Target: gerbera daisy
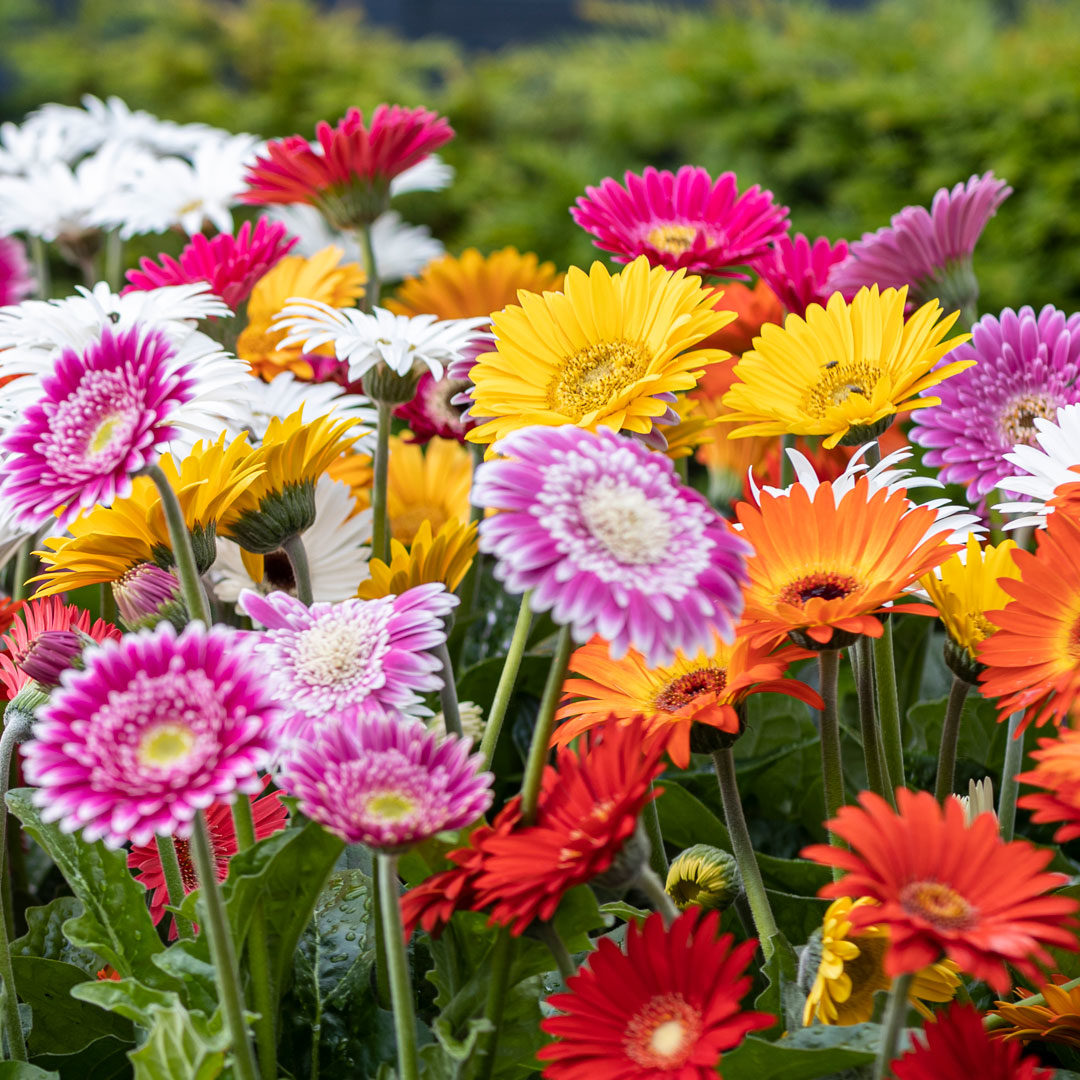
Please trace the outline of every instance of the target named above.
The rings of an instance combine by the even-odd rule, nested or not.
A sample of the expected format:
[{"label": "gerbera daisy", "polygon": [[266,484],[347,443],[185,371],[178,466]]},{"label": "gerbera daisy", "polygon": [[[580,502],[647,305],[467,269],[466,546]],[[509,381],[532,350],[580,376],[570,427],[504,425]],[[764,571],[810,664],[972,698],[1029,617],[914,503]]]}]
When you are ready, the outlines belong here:
[{"label": "gerbera daisy", "polygon": [[342,713],[330,714],[313,740],[296,745],[279,780],[284,789],[297,798],[300,811],[349,843],[361,843],[381,851],[401,850],[441,832],[460,829],[475,822],[491,805],[493,773],[481,771],[483,755],[469,756],[470,740],[427,730],[421,721],[355,704]]},{"label": "gerbera daisy", "polygon": [[155,629],[105,643],[84,655],[85,669],[65,671],[61,686],[38,711],[32,740],[22,746],[26,781],[38,788],[33,797],[45,821],[59,821],[63,831],[80,831],[88,843],[102,838],[109,847],[149,843],[155,834],[190,836],[195,814],[215,801],[230,801],[238,793],[253,793],[262,787],[257,771],[267,763],[278,710],[264,689],[265,674],[242,633],[223,626],[208,629],[193,623],[180,636],[167,622]]},{"label": "gerbera daisy", "polygon": [[1075,485],[1080,478],[1080,404],[1060,407],[1053,419],[1035,418],[1033,442],[1039,445],[1018,445],[1004,458],[1022,473],[1005,477],[999,483],[1000,490],[1020,495],[1023,501],[1000,504],[995,508],[1005,513],[1020,513],[1026,516],[1010,521],[1006,527],[1010,529],[1031,525],[1037,527],[1045,526],[1047,517],[1058,507],[1069,485]]},{"label": "gerbera daisy", "polygon": [[419,694],[441,689],[440,662],[427,651],[445,642],[444,619],[459,601],[439,583],[414,588],[401,595],[368,601],[353,598],[337,604],[319,602],[308,606],[280,591],[263,596],[251,591],[241,592],[237,607],[265,628],[257,637],[257,648],[266,663],[269,684],[276,698],[291,711],[317,719],[334,710],[340,710],[369,698],[386,707],[412,713],[423,705]]},{"label": "gerbera daisy", "polygon": [[120,621],[127,630],[131,631],[154,626],[164,618],[168,618],[180,630],[188,620],[188,614],[183,605],[180,581],[172,574],[151,563],[140,563],[125,573],[111,586]]},{"label": "gerbera daisy", "polygon": [[706,844],[696,844],[684,850],[671,862],[664,889],[681,912],[694,905],[706,911],[727,909],[743,891],[743,883],[737,862],[731,853]]},{"label": "gerbera daisy", "polygon": [[943,482],[966,484],[968,501],[978,502],[1014,471],[1006,456],[1018,446],[1033,447],[1037,437],[1036,419],[1053,420],[1060,407],[1080,402],[1080,313],[1069,316],[1048,304],[1037,315],[1031,307],[1004,310],[998,317],[986,315],[972,327],[972,342],[958,346],[949,356],[949,361],[972,360],[974,365],[950,379],[939,388],[940,405],[915,412],[911,440],[929,449],[924,458],[925,463],[939,468]]},{"label": "gerbera daisy", "polygon": [[743,535],[755,551],[746,564],[751,581],[744,594],[746,607],[740,632],[754,645],[770,647],[790,634],[798,645],[809,648],[838,648],[850,642],[850,635],[880,636],[883,628],[876,614],[935,566],[946,560],[958,547],[945,542],[947,533],[934,531],[935,513],[930,507],[913,506],[904,493],[883,487],[874,491],[869,480],[861,477],[843,497],[834,497],[832,482],[821,483],[812,494],[798,482],[784,495],[761,494],[759,507],[744,501],[735,508]]},{"label": "gerbera daisy", "polygon": [[464,415],[462,407],[454,401],[471,387],[471,382],[465,379],[453,378],[448,374],[438,380],[429,370],[420,375],[413,398],[394,409],[394,415],[408,425],[411,441],[422,444],[436,438],[464,443],[466,434],[476,423]]},{"label": "gerbera daisy", "polygon": [[361,599],[373,599],[384,596],[401,594],[419,585],[440,582],[451,592],[456,591],[477,554],[477,525],[473,523],[464,524],[452,517],[433,534],[431,521],[422,521],[408,548],[399,541],[391,539],[391,559],[389,564],[373,558],[369,565],[370,578],[360,583],[356,595]]},{"label": "gerbera daisy", "polygon": [[624,186],[609,176],[599,187],[586,187],[586,197],[579,197],[571,213],[576,223],[591,234],[597,247],[614,253],[615,261],[626,263],[644,254],[651,265],[703,274],[746,279],[735,267],[746,266],[767,252],[771,241],[788,231],[788,209],[774,203],[772,193],[755,185],[740,194],[734,172],[724,172],[714,181],[704,168],[686,165],[674,173],[647,167],[641,176],[627,171]]},{"label": "gerbera daisy", "polygon": [[[845,1026],[872,1020],[875,997],[876,992],[889,990],[893,980],[884,972],[883,961],[889,940],[888,929],[875,925],[864,926],[854,933],[849,916],[852,909],[874,904],[874,900],[864,897],[854,900],[845,896],[833,901],[826,911],[821,932],[820,955],[816,970],[807,973],[814,978],[804,1007],[803,1024],[808,1026],[815,1020],[827,1025]],[[923,1002],[946,1002],[954,997],[960,984],[956,966],[951,960],[929,965],[916,973],[908,992],[909,1003],[928,1019],[932,1015]],[[811,945],[806,956],[810,959],[815,951]]]},{"label": "gerbera daisy", "polygon": [[897,414],[939,404],[938,398],[918,395],[974,363],[971,359],[937,363],[968,336],[962,335],[943,341],[959,313],[943,316],[940,304],[931,300],[904,321],[906,289],[878,291],[877,285],[860,291],[850,304],[840,294],[833,294],[825,308],[811,304],[804,318],[789,314],[783,326],[765,325],[752,351],[744,353],[734,369],[738,379],[724,397],[724,404],[733,410],[724,421],[740,424],[731,437],[792,434],[824,436],[824,446],[864,442],[885,430]]},{"label": "gerbera daisy", "polygon": [[710,414],[703,402],[687,394],[677,395],[672,407],[677,416],[677,420],[663,429],[666,446],[663,452],[674,461],[688,457],[701,447],[712,443],[715,437],[714,430],[719,422],[718,416]]},{"label": "gerbera daisy", "polygon": [[1055,738],[1039,739],[1039,749],[1030,753],[1036,764],[1034,768],[1017,776],[1018,781],[1044,790],[1021,797],[1018,805],[1033,811],[1032,820],[1037,823],[1061,823],[1054,836],[1055,842],[1064,843],[1080,835],[1080,731],[1064,727]]},{"label": "gerbera daisy", "polygon": [[235,310],[248,298],[254,285],[296,245],[296,239],[289,237],[284,226],[259,219],[253,230],[250,222],[245,222],[235,236],[223,232],[210,239],[197,232],[181,252],[178,260],[166,254],[160,255],[160,265],[145,257],[140,260],[140,269],[127,271],[128,290],[146,290],[165,286],[203,281],[208,282],[214,294],[221,297],[227,306]]},{"label": "gerbera daisy", "polygon": [[735,946],[732,934],[718,935],[719,914],[684,913],[667,928],[659,912],[628,927],[624,952],[610,939],[601,939],[584,968],[567,980],[567,992],[550,997],[547,1003],[561,1013],[541,1020],[541,1028],[556,1038],[536,1055],[545,1065],[542,1075],[549,1080],[653,1080],[668,1076],[682,1080],[713,1080],[723,1052],[738,1046],[749,1032],[772,1026],[776,1018],[766,1013],[740,1011],[740,1002],[750,989],[751,977],[747,970],[757,944],[751,940]]},{"label": "gerbera daisy", "polygon": [[1080,669],[1077,665],[1077,627],[1080,622],[1080,523],[1064,513],[1054,513],[1047,519],[1048,529],[1039,531],[1036,554],[1018,549],[1011,553],[1020,573],[1017,580],[1001,580],[1000,585],[1012,600],[1001,610],[986,611],[988,622],[998,629],[978,647],[978,660],[987,667],[980,675],[982,695],[996,698],[1000,721],[1017,711],[1026,710],[1024,724],[1067,723],[1074,711],[1080,690]]},{"label": "gerbera daisy", "polygon": [[[150,913],[154,924],[160,922],[170,901],[164,873],[156,843],[152,842],[144,845],[133,846],[128,854],[128,865],[137,879],[150,893]],[[204,811],[219,882],[226,879],[231,858],[238,850],[232,811],[229,803],[215,802]],[[249,794],[256,841],[261,840],[285,828],[288,812],[280,793],[263,794],[270,781],[264,777],[260,794]],[[190,852],[188,840],[177,838],[175,845],[185,895],[200,886]],[[172,940],[177,936],[175,923],[168,934]]]},{"label": "gerbera daisy", "polygon": [[672,665],[649,668],[643,655],[632,648],[620,661],[611,659],[607,643],[597,637],[571,655],[568,670],[583,677],[566,679],[562,696],[575,698],[557,711],[555,719],[567,721],[554,729],[552,745],[565,745],[587,730],[615,718],[627,723],[640,715],[645,721],[647,735],[662,734],[673,764],[683,769],[689,766],[693,724],[700,723],[737,737],[742,728],[739,706],[751,693],[776,692],[799,698],[817,708],[823,707],[818,694],[801,682],[782,678],[789,663],[812,655],[792,647],[770,655],[767,649],[753,647],[744,639],[728,646],[714,633],[712,646],[691,658],[677,651]]},{"label": "gerbera daisy", "polygon": [[983,1017],[973,1006],[954,1003],[932,1023],[916,1034],[913,1049],[892,1063],[892,1071],[897,1080],[968,1080],[971,1076],[983,1080],[1053,1080],[1055,1070],[1042,1067],[1035,1056],[1021,1056],[1022,1050],[1018,1043],[1003,1044],[991,1037],[984,1027]]},{"label": "gerbera daisy", "polygon": [[433,439],[424,448],[391,436],[388,475],[387,508],[392,538],[406,545],[411,544],[422,524],[427,520],[433,530],[438,531],[451,519],[469,520],[469,494],[472,482],[472,461],[468,452],[453,440]]},{"label": "gerbera daisy", "polygon": [[671,460],[607,429],[593,432],[568,426],[529,428],[513,432],[497,444],[496,451],[509,459],[486,462],[476,471],[472,499],[475,505],[500,510],[480,524],[480,549],[496,557],[495,575],[513,593],[531,592],[531,605],[536,612],[550,610],[556,623],[568,625],[580,644],[597,634],[606,639],[616,660],[633,648],[642,653],[647,664],[671,663],[676,649],[693,656],[701,649],[713,649],[714,634],[730,640],[742,605],[740,591],[747,548],[699,494],[677,483]]},{"label": "gerbera daisy", "polygon": [[844,806],[826,826],[851,848],[817,844],[803,850],[803,857],[846,871],[843,877],[820,888],[819,896],[866,896],[878,903],[850,909],[848,917],[856,932],[869,925],[884,926],[890,934],[883,967],[889,977],[915,972],[947,955],[961,969],[1002,992],[1011,984],[1007,964],[1031,979],[1037,976],[1037,964],[1051,964],[1047,946],[1075,950],[1075,899],[1050,894],[1068,880],[1063,875],[1044,872],[1053,854],[1023,841],[1003,842],[994,818],[980,814],[969,826],[959,802],[948,798],[941,807],[931,793],[897,789],[898,811],[872,791],[859,794],[860,807]]},{"label": "gerbera daisy", "polygon": [[644,256],[613,276],[597,261],[588,273],[573,267],[567,273],[563,292],[520,295],[521,306],[510,305],[493,316],[495,349],[480,356],[468,375],[474,383],[471,413],[488,421],[467,435],[469,442],[488,443],[524,426],[574,424],[593,430],[600,426],[648,435],[659,425],[676,419],[670,409],[671,393],[692,389],[704,364],[726,358],[721,351],[698,348],[700,341],[732,320],[732,314],[713,310],[711,293],[701,288],[701,279],[650,267]]},{"label": "gerbera daisy", "polygon": [[[1067,988],[1052,982],[1043,985],[1040,991],[1045,1005],[1026,1005],[998,1000],[996,1009],[989,1013],[1009,1025],[993,1029],[992,1038],[1020,1042],[1029,1047],[1032,1042],[1064,1045],[1080,1049],[1080,987]],[[1018,990],[1019,997],[1027,997],[1028,991]],[[1065,982],[1064,976],[1055,976],[1056,981]]]},{"label": "gerbera daisy", "polygon": [[453,137],[453,132],[446,120],[430,110],[382,104],[376,107],[367,126],[361,111],[351,107],[334,128],[324,121],[316,126],[317,149],[299,134],[270,142],[247,172],[248,189],[241,198],[252,204],[304,203],[316,206],[334,228],[350,229],[370,224],[389,206],[390,180],[429,155]]},{"label": "gerbera daisy", "polygon": [[770,251],[753,262],[753,268],[779,298],[788,313],[804,317],[807,309],[812,304],[824,305],[835,289],[827,284],[832,268],[847,258],[848,248],[846,241],[840,239],[834,246],[826,237],[819,237],[811,244],[808,238],[801,233],[791,237],[785,234],[773,240]]},{"label": "gerbera daisy", "polygon": [[[784,311],[780,300],[763,279],[759,278],[752,287],[738,282],[725,282],[722,288],[713,292],[713,306],[717,311],[732,311],[736,318],[703,341],[702,346],[723,350],[737,356],[750,349],[765,323],[783,324]],[[726,361],[706,366],[704,375],[699,382],[695,395],[720,397],[731,381],[724,376],[718,388],[713,375],[733,366]]]},{"label": "gerbera daisy", "polygon": [[0,236],[0,307],[17,304],[34,291],[35,285],[24,249],[21,243],[13,237]]}]

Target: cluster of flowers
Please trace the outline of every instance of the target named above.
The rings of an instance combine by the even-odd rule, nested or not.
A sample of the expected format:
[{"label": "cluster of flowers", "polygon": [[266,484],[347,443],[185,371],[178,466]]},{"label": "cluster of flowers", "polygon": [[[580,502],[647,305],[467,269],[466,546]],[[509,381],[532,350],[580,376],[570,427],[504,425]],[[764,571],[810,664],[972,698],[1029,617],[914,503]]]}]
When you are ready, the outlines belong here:
[{"label": "cluster of flowers", "polygon": [[[426,110],[387,106],[266,145],[89,99],[84,110],[50,106],[0,135],[0,229],[51,243],[87,277],[77,296],[48,299],[44,261],[33,276],[16,241],[1,240],[0,555],[11,568],[0,676],[8,695],[5,742],[22,741],[22,770],[44,822],[127,851],[156,921],[187,938],[182,895],[201,885],[236,1076],[273,1076],[274,1017],[262,1010],[257,1067],[214,893],[233,855],[302,817],[375,854],[402,1080],[418,1076],[413,1005],[401,931],[438,935],[462,912],[484,912],[501,948],[528,932],[546,939],[566,984],[540,1020],[544,1076],[705,1079],[748,1034],[792,1020],[742,1008],[758,953],[799,970],[803,1025],[869,1021],[879,989],[891,995],[879,1038],[877,1077],[1050,1076],[1020,1043],[1080,1012],[1079,991],[1055,985],[984,1020],[969,1004],[944,1008],[907,1055],[897,1055],[910,1004],[928,1017],[969,979],[1002,994],[1077,946],[1076,908],[1046,849],[1013,837],[1017,782],[1040,789],[1019,801],[1066,840],[1080,834],[1080,735],[1069,727],[1080,693],[1080,316],[1026,307],[976,319],[975,241],[1012,189],[987,172],[849,245],[795,234],[772,193],[693,167],[606,179],[570,212],[622,268],[557,269],[517,250],[444,256],[426,234],[401,229],[390,202],[400,190],[449,182],[433,153],[453,136],[446,120]],[[819,712],[824,822],[835,842],[805,847],[805,860],[834,868],[822,929],[795,955],[772,914],[739,799],[733,754],[751,694],[792,696]],[[939,615],[954,685],[943,727],[936,793],[908,791],[891,641],[895,621]],[[448,639],[456,610],[475,603],[479,555],[522,610],[487,717],[458,702]],[[696,844],[667,867],[654,780],[711,754],[733,853]],[[485,822],[495,797],[492,763],[534,615],[553,623],[548,675],[519,792]],[[998,813],[952,797],[963,698],[974,684],[994,700],[1011,739]],[[587,884],[648,897],[657,911],[602,939],[577,972],[552,923],[565,896]],[[191,235],[183,250],[129,270],[123,292],[95,279],[102,241],[179,226]],[[855,668],[866,791],[848,801],[836,695],[842,650]],[[450,831],[444,866],[399,897],[399,856]],[[1018,495],[992,512],[1015,515],[1023,543],[984,535],[993,491]],[[1022,774],[1024,727],[1049,721],[1059,726]],[[720,932],[720,907],[746,899],[747,941]],[[915,475],[898,419],[907,413],[929,475]],[[102,619],[60,596],[101,585]],[[963,483],[967,505],[912,493]],[[233,205],[273,210],[233,231]],[[9,1007],[4,1028],[14,1057],[23,1034]],[[687,481],[694,457],[710,497]]]}]

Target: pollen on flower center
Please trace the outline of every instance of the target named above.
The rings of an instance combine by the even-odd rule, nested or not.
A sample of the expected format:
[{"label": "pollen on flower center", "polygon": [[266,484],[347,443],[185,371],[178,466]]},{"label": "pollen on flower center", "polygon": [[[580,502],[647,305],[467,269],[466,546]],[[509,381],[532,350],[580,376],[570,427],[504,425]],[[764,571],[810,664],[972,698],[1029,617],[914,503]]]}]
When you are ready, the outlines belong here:
[{"label": "pollen on flower center", "polygon": [[399,821],[415,811],[417,805],[415,800],[401,791],[392,790],[379,792],[371,797],[366,804],[366,811],[376,817],[386,821]]},{"label": "pollen on flower center", "polygon": [[623,1042],[628,1057],[643,1068],[674,1069],[684,1064],[691,1054],[702,1031],[702,1021],[700,1011],[688,1003],[681,993],[670,993],[653,998],[632,1017],[625,1030]]},{"label": "pollen on flower center", "polygon": [[852,394],[869,399],[882,374],[879,367],[866,360],[855,363],[843,363],[834,361],[824,367],[818,382],[808,390],[805,405],[806,412],[817,419],[823,419],[830,408],[842,406]]},{"label": "pollen on flower center", "polygon": [[547,387],[546,398],[550,408],[578,422],[586,414],[606,406],[621,392],[644,376],[649,366],[649,356],[641,344],[624,341],[606,341],[593,344],[565,360]]},{"label": "pollen on flower center", "polygon": [[138,745],[138,758],[141,764],[160,767],[172,765],[184,759],[190,752],[195,743],[195,733],[185,724],[178,722],[169,722],[152,727],[143,736]]},{"label": "pollen on flower center", "polygon": [[829,571],[823,571],[808,575],[786,585],[778,595],[781,602],[803,607],[812,597],[827,600],[841,599],[851,594],[858,586],[857,580],[852,577]]},{"label": "pollen on flower center", "polygon": [[668,514],[641,489],[607,478],[593,484],[582,497],[580,505],[581,517],[590,534],[619,562],[625,564],[653,564],[664,558],[671,538],[671,524]]},{"label": "pollen on flower center", "polygon": [[950,886],[936,881],[909,882],[900,892],[900,903],[909,914],[919,916],[938,928],[952,930],[965,929],[973,925],[977,912],[969,902]]},{"label": "pollen on flower center", "polygon": [[678,255],[688,251],[693,245],[699,230],[693,225],[667,224],[652,228],[648,233],[646,239],[647,243],[658,251]]},{"label": "pollen on flower center", "polygon": [[112,416],[105,419],[99,426],[92,436],[89,442],[89,448],[92,453],[99,453],[107,447],[120,421],[120,417]]},{"label": "pollen on flower center", "polygon": [[706,693],[721,694],[727,685],[726,670],[719,668],[701,668],[686,674],[670,682],[659,691],[654,700],[655,707],[661,711],[674,712],[691,703],[699,696]]},{"label": "pollen on flower center", "polygon": [[1044,395],[1026,394],[1010,402],[1001,415],[1000,422],[1005,441],[1014,445],[1022,445],[1035,446],[1038,432],[1035,423],[1036,418],[1054,420],[1058,403]]},{"label": "pollen on flower center", "polygon": [[371,662],[380,638],[366,623],[331,618],[323,620],[298,635],[296,666],[298,672],[310,686],[333,686],[361,673]]}]

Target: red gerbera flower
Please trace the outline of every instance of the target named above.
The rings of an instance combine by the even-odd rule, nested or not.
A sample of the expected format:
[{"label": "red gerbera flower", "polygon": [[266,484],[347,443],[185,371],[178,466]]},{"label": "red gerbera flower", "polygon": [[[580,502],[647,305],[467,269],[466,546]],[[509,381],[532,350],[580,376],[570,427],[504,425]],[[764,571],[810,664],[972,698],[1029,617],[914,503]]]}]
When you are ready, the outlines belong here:
[{"label": "red gerbera flower", "polygon": [[969,1080],[972,1076],[984,1080],[1053,1080],[1054,1070],[1042,1067],[1034,1056],[1021,1057],[1022,1048],[1020,1043],[1006,1043],[992,1039],[984,1027],[980,1013],[971,1005],[954,1003],[921,1033],[922,1041],[917,1036],[912,1050],[893,1063],[892,1069],[897,1080]]},{"label": "red gerbera flower", "polygon": [[851,850],[815,844],[802,851],[804,857],[848,871],[844,877],[821,888],[819,896],[868,896],[878,903],[853,909],[849,917],[855,930],[869,924],[888,926],[890,938],[884,966],[890,978],[915,971],[946,957],[1002,994],[1011,985],[1007,964],[1033,979],[1039,974],[1036,964],[1053,962],[1044,945],[1076,951],[1075,900],[1048,894],[1068,881],[1064,875],[1043,872],[1053,855],[1024,841],[1002,842],[993,815],[980,815],[968,826],[959,800],[948,800],[942,808],[930,793],[899,789],[897,813],[880,797],[866,790],[859,795],[860,807],[844,806],[826,827],[850,845]]},{"label": "red gerbera flower", "polygon": [[352,107],[335,128],[321,121],[315,129],[320,148],[314,149],[300,134],[267,143],[266,156],[259,156],[246,175],[249,188],[240,199],[253,204],[304,203],[316,206],[334,227],[347,229],[371,223],[388,205],[390,179],[419,162],[454,136],[447,121],[430,110],[381,104],[372,113],[370,126],[366,126],[361,111]]},{"label": "red gerbera flower", "polygon": [[298,243],[298,238],[289,238],[286,226],[259,219],[253,230],[250,222],[245,222],[235,236],[224,232],[210,239],[201,234],[195,234],[176,260],[165,254],[160,255],[160,265],[148,258],[140,259],[140,270],[129,270],[126,275],[130,284],[123,293],[203,281],[208,282],[214,292],[231,308],[235,309],[247,299],[257,281]]},{"label": "red gerbera flower", "polygon": [[1037,823],[1063,822],[1053,838],[1059,844],[1080,836],[1080,731],[1063,728],[1057,738],[1039,739],[1039,748],[1030,755],[1038,762],[1034,769],[1017,775],[1017,780],[1046,790],[1024,796],[1019,802],[1020,806],[1034,811],[1032,820]]},{"label": "red gerbera flower", "polygon": [[57,595],[29,601],[15,617],[5,641],[8,650],[0,654],[0,679],[10,700],[30,681],[30,677],[22,671],[20,665],[39,636],[46,631],[76,631],[87,634],[97,642],[120,638],[121,632],[114,626],[99,618],[91,625],[90,614],[74,605],[66,605]]},{"label": "red gerbera flower", "polygon": [[541,1027],[557,1039],[539,1052],[538,1059],[548,1062],[542,1074],[550,1080],[650,1080],[667,1077],[683,1080],[707,1080],[715,1075],[722,1053],[737,1046],[749,1032],[771,1026],[775,1018],[767,1013],[739,1011],[739,1003],[752,984],[746,968],[758,943],[749,940],[732,949],[732,934],[717,937],[719,913],[713,912],[700,919],[700,909],[690,909],[665,928],[661,914],[652,914],[641,926],[630,924],[624,954],[610,939],[601,939],[585,967],[566,981],[569,992],[548,998],[548,1003],[566,1014],[541,1020]]},{"label": "red gerbera flower", "polygon": [[[163,917],[169,900],[167,887],[156,843],[131,847],[127,864],[147,890],[152,892],[149,911],[156,925]],[[218,801],[205,810],[205,814],[219,882],[225,880],[231,858],[238,851],[231,804]],[[261,840],[285,828],[288,811],[279,792],[263,795],[270,781],[267,776],[259,793],[247,796],[251,801],[256,840]],[[174,838],[185,895],[199,887],[197,873],[191,858],[188,839]],[[170,939],[178,936],[174,923],[170,929]]]}]

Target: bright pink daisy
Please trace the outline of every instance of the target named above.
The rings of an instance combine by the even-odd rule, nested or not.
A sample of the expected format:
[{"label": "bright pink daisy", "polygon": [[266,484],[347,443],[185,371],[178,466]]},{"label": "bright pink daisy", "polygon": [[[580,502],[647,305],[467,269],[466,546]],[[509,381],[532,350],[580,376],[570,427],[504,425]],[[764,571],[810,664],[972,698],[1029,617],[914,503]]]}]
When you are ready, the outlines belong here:
[{"label": "bright pink daisy", "polygon": [[16,512],[16,520],[36,526],[45,517],[63,508],[62,523],[99,503],[107,505],[130,492],[132,475],[156,460],[158,448],[179,433],[173,422],[178,411],[197,396],[198,381],[189,365],[176,364],[176,350],[163,333],[138,326],[117,334],[105,327],[100,338],[80,352],[68,348],[56,359],[51,373],[40,380],[40,396],[0,440],[0,450],[7,452],[0,488]]},{"label": "bright pink daisy", "polygon": [[771,242],[788,231],[787,208],[775,204],[771,191],[762,191],[757,184],[739,194],[735,173],[726,171],[714,181],[704,168],[684,165],[676,174],[647,167],[641,176],[627,171],[624,186],[609,176],[597,187],[588,187],[571,212],[576,223],[593,235],[595,245],[614,254],[615,260],[626,264],[644,253],[651,265],[725,277],[747,279],[733,267],[744,266],[767,254]]},{"label": "bright pink daisy", "polygon": [[742,605],[741,587],[746,579],[745,558],[750,550],[699,494],[677,482],[670,459],[606,428],[594,432],[570,425],[519,429],[494,446],[505,459],[483,463],[477,471],[471,496],[474,504],[500,511],[480,522],[480,549],[496,557],[495,574],[513,594],[532,590],[531,606],[538,611],[551,610],[555,622],[569,625],[575,639],[582,644],[598,634],[610,643],[612,658],[619,659],[632,647],[644,655],[649,666],[671,663],[676,649],[690,656],[714,646],[713,630],[730,642]]},{"label": "bright pink daisy", "polygon": [[32,292],[35,285],[23,245],[13,237],[0,236],[0,307],[7,305],[17,304]]},{"label": "bright pink daisy", "polygon": [[847,259],[849,245],[842,239],[832,245],[826,237],[820,237],[811,244],[807,237],[800,233],[792,237],[783,235],[774,240],[770,251],[752,264],[753,268],[778,297],[788,313],[803,317],[811,304],[825,305],[833,290],[828,283],[832,268]]},{"label": "bright pink daisy", "polygon": [[85,669],[65,671],[61,685],[38,711],[32,740],[23,746],[25,780],[39,789],[33,798],[45,821],[58,821],[65,832],[81,831],[88,842],[102,838],[108,847],[148,844],[156,834],[190,837],[195,815],[217,801],[231,801],[235,794],[257,792],[263,785],[257,773],[268,762],[277,709],[265,688],[265,674],[254,653],[254,644],[243,633],[224,626],[207,629],[195,622],[179,635],[167,624],[106,643],[84,655]]},{"label": "bright pink daisy", "polygon": [[460,395],[473,385],[468,379],[457,379],[450,377],[449,372],[441,379],[436,379],[430,371],[426,371],[421,375],[412,399],[394,410],[394,415],[407,423],[414,443],[427,443],[432,437],[453,439],[464,445],[466,432],[477,425],[469,418],[464,416],[462,407],[456,403]]},{"label": "bright pink daisy", "polygon": [[429,731],[419,720],[360,704],[337,715],[312,740],[297,745],[279,779],[284,790],[298,798],[300,811],[349,843],[361,843],[380,850],[397,850],[418,843],[444,830],[455,830],[475,822],[492,804],[492,773],[480,772],[483,755],[469,755],[470,741]]},{"label": "bright pink daisy", "polygon": [[430,110],[381,104],[372,113],[370,126],[365,124],[362,112],[352,107],[335,128],[322,121],[315,128],[319,146],[314,149],[304,137],[296,135],[267,143],[265,155],[258,157],[247,173],[248,190],[240,197],[242,201],[255,204],[305,203],[316,206],[334,227],[346,229],[372,223],[388,206],[390,180],[425,158],[453,137],[453,131],[446,120]]},{"label": "bright pink daisy", "polygon": [[176,260],[165,253],[160,256],[160,265],[146,257],[140,260],[140,270],[129,270],[126,275],[130,284],[123,293],[152,290],[161,287],[205,281],[210,284],[212,291],[234,310],[247,299],[255,283],[299,242],[297,238],[288,236],[286,226],[260,218],[253,229],[250,222],[245,222],[235,236],[224,232],[210,239],[200,233],[195,234]]}]

